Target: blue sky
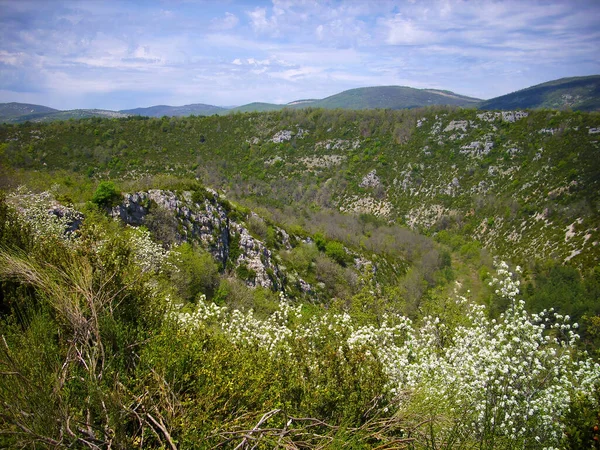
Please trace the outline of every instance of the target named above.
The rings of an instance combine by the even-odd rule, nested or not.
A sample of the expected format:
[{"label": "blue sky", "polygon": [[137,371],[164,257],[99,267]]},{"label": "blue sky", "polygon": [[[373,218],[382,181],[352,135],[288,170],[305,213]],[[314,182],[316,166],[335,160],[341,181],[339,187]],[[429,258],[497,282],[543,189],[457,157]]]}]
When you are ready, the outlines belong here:
[{"label": "blue sky", "polygon": [[600,74],[600,1],[485,1],[442,0],[438,1],[316,1],[312,0],[222,1],[107,1],[0,0],[0,102],[14,101],[40,104],[60,109],[83,108],[123,109],[161,104],[176,105],[203,103],[225,106],[260,101],[282,103],[304,98],[321,98],[355,87],[390,85],[445,89],[480,98],[491,98],[549,80],[570,76]]}]

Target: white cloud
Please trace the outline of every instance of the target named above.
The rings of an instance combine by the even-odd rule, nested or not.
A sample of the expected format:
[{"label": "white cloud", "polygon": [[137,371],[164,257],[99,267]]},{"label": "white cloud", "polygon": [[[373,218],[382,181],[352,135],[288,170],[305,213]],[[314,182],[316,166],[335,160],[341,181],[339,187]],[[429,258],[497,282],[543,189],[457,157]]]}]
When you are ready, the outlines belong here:
[{"label": "white cloud", "polygon": [[315,31],[315,33],[319,41],[322,41],[323,39],[324,33],[324,28],[322,24],[320,25],[318,25]]},{"label": "white cloud", "polygon": [[229,30],[234,28],[238,25],[239,19],[236,15],[229,12],[225,12],[225,17],[211,19],[211,29],[220,30]]},{"label": "white cloud", "polygon": [[272,31],[275,24],[275,18],[267,19],[266,14],[266,8],[255,8],[255,9],[247,13],[250,18],[251,24],[254,30],[259,32]]},{"label": "white cloud", "polygon": [[561,76],[600,73],[600,61],[595,56],[600,45],[600,4],[594,0],[469,1],[455,0],[402,1],[398,0],[364,1],[272,0],[272,4],[230,0],[226,2],[147,2],[73,2],[66,0],[1,1],[0,27],[2,76],[0,80],[0,102],[22,93],[30,102],[33,94],[59,100],[61,94],[74,105],[96,95],[95,102],[125,103],[123,109],[152,101],[179,103],[194,101],[217,104],[239,104],[245,101],[289,101],[305,97],[318,97],[361,86],[389,84],[445,88],[469,95],[489,97]]},{"label": "white cloud", "polygon": [[410,19],[402,17],[402,14],[396,14],[395,18],[383,20],[381,22],[387,29],[387,34],[386,43],[392,45],[421,45],[435,42],[439,40],[439,36],[432,32],[420,26],[420,24]]},{"label": "white cloud", "polygon": [[269,59],[259,60],[258,60],[254,58],[249,58],[248,61],[249,64],[252,64],[258,66],[269,66],[271,63]]},{"label": "white cloud", "polygon": [[275,78],[280,78],[289,81],[297,81],[297,80],[321,74],[323,71],[323,69],[318,67],[307,67],[309,66],[295,69],[290,69],[282,71],[274,72],[273,71],[269,73],[269,76]]},{"label": "white cloud", "polygon": [[0,63],[15,66],[19,66],[23,65],[25,58],[26,60],[26,55],[22,52],[11,52],[4,50],[0,50]]}]

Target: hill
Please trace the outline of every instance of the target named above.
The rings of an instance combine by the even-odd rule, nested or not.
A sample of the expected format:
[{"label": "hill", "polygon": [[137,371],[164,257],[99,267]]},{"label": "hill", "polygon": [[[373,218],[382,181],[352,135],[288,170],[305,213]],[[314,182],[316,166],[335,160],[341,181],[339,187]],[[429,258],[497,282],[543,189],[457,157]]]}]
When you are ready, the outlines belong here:
[{"label": "hill", "polygon": [[406,109],[436,105],[445,105],[469,107],[477,105],[481,100],[456,94],[450,91],[430,89],[418,89],[401,86],[380,86],[351,89],[323,99],[305,99],[293,101],[286,104],[252,103],[232,109],[232,111],[247,112],[258,112],[279,110],[284,108],[301,109],[308,107],[331,109],[353,109],[357,110],[368,109]]},{"label": "hill", "polygon": [[231,109],[227,112],[261,112],[274,111],[281,110],[287,106],[283,104],[277,104],[258,102],[254,102],[249,104],[239,106]]},{"label": "hill", "polygon": [[49,107],[38,105],[12,102],[10,103],[4,103],[0,104],[0,122],[4,122],[21,116],[35,114],[41,114],[57,112],[58,110]]},{"label": "hill", "polygon": [[180,116],[199,115],[204,116],[222,113],[227,111],[227,109],[216,106],[204,104],[188,104],[190,105],[178,106],[157,105],[145,108],[138,108],[119,111],[122,113],[132,115],[138,115],[152,117],[175,116]]},{"label": "hill", "polygon": [[303,109],[309,107],[315,108],[364,110],[369,109],[388,109],[397,110],[439,105],[467,107],[477,107],[483,110],[545,109],[569,109],[585,111],[600,111],[600,75],[595,76],[565,78],[544,83],[489,100],[482,100],[458,94],[447,90],[427,89],[419,89],[403,86],[382,86],[351,89],[322,99],[302,99],[283,104],[256,102],[230,108],[198,103],[181,106],[160,105],[116,111],[85,109],[62,111],[38,105],[15,103],[0,104],[0,122],[13,123],[21,123],[26,121],[43,122],[94,117],[125,117],[129,115],[135,115],[151,117],[174,117],[195,115],[202,116],[235,112],[259,112],[278,111],[284,109]]},{"label": "hill", "polygon": [[44,122],[61,121],[73,119],[98,118],[123,118],[128,117],[128,114],[108,110],[92,109],[77,109],[73,110],[66,110],[64,111],[54,110],[47,112],[38,112],[25,114],[4,119],[4,122],[9,123],[40,122]]},{"label": "hill", "polygon": [[[434,448],[445,447],[509,449],[532,442],[552,448],[593,448],[597,435],[600,368],[582,349],[600,357],[600,210],[600,113],[543,110],[491,112],[441,105],[415,109],[335,110],[312,108],[201,117],[91,119],[0,126],[0,326],[4,371],[0,379],[0,399],[6,412],[0,415],[0,448],[72,446],[135,448],[194,448],[199,441],[211,447],[338,448],[346,442],[361,448]],[[66,434],[58,424],[73,424]]]},{"label": "hill", "polygon": [[496,113],[436,106],[428,109],[400,110],[335,111],[323,109],[286,109],[275,112],[162,120],[88,123],[81,120],[75,130],[58,123],[42,129],[0,128],[6,163],[25,168],[51,170],[70,168],[103,177],[133,177],[135,173],[158,174],[167,171],[187,177],[203,177],[209,185],[234,193],[232,195],[279,208],[292,204],[299,208],[326,208],[347,212],[373,214],[426,232],[451,230],[467,238],[476,237],[483,246],[511,259],[550,258],[590,268],[600,259],[600,246],[590,245],[600,239],[597,235],[600,168],[596,157],[600,119],[596,113],[585,114],[512,111]]},{"label": "hill", "polygon": [[566,78],[551,81],[537,85],[505,95],[484,101],[478,106],[482,110],[507,110],[519,108],[535,109],[539,108],[558,109],[569,109],[585,111],[600,111],[600,75]]},{"label": "hill", "polygon": [[[402,86],[382,86],[351,89],[315,102],[309,106],[333,109],[339,108],[344,109],[405,109],[436,105],[448,105],[468,107],[475,105],[482,100],[456,94],[452,92],[430,89],[418,89]],[[303,107],[302,103],[297,106]]]}]

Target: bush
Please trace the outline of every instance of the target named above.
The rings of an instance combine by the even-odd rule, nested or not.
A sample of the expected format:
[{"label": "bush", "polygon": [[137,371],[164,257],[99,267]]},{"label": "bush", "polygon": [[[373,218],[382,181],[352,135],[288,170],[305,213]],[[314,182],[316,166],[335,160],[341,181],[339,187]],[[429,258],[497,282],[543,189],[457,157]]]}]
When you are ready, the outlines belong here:
[{"label": "bush", "polygon": [[245,281],[254,282],[254,281],[256,277],[256,272],[245,264],[240,264],[236,269],[236,273],[238,277]]},{"label": "bush", "polygon": [[180,296],[187,301],[194,301],[200,293],[212,298],[219,284],[219,278],[218,267],[213,258],[209,253],[201,249],[192,247],[189,243],[184,243],[175,249],[173,260],[177,269],[170,276],[171,281],[176,288]]},{"label": "bush", "polygon": [[175,212],[159,207],[157,207],[152,209],[150,213],[144,218],[144,224],[151,233],[154,239],[162,243],[164,247],[169,247],[177,242],[177,238],[178,222],[175,216]]},{"label": "bush", "polygon": [[331,241],[326,244],[325,249],[325,254],[334,260],[339,264],[345,267],[347,263],[351,261],[351,258],[346,251],[344,247],[340,242],[335,241]]},{"label": "bush", "polygon": [[101,207],[112,207],[120,200],[121,196],[120,192],[118,192],[113,182],[107,181],[102,181],[99,185],[94,194],[92,200],[93,203]]}]

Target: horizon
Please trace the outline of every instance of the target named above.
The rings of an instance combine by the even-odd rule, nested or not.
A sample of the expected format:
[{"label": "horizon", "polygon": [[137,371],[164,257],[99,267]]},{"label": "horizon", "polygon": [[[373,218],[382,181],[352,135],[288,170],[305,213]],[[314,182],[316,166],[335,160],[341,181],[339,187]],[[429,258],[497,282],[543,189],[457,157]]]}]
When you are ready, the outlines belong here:
[{"label": "horizon", "polygon": [[60,110],[79,109],[123,110],[161,105],[180,106],[199,103],[223,107],[259,102],[285,104],[304,99],[321,99],[348,90],[364,87],[395,86],[442,90],[486,100],[559,78],[600,74],[600,61],[593,57],[600,45],[600,3],[592,1],[466,2],[455,0],[426,1],[330,2],[275,0],[271,2],[234,0],[218,3],[210,1],[147,2],[43,1],[16,2],[1,0],[0,101],[43,105]]},{"label": "horizon", "polygon": [[[240,105],[215,105],[201,102],[197,102],[182,104],[156,104],[145,106],[131,106],[116,110],[110,110],[102,108],[94,108],[86,107],[74,108],[70,110],[102,110],[118,112],[136,109],[148,109],[158,107],[170,107],[174,108],[197,105],[201,105],[217,107],[225,109],[233,109],[253,104],[275,104],[258,100],[254,100]],[[298,99],[285,103],[277,104],[280,106],[292,105],[297,103],[324,100],[326,97],[320,99],[312,98],[306,98]],[[350,90],[383,87],[404,87],[411,88],[410,86],[386,85],[380,86],[364,86],[350,89],[331,95],[334,96]],[[583,78],[593,76],[600,76],[600,74],[593,75],[566,77],[556,80],[547,80],[538,84],[542,84],[568,78]],[[49,107],[46,105],[12,101],[1,103],[0,104],[18,103],[16,104],[30,104],[36,106],[42,106]],[[441,90],[434,88],[412,88],[421,90]],[[513,93],[518,91],[513,91],[497,96],[500,97]],[[487,101],[491,99],[480,98],[474,100]],[[528,89],[536,86],[528,86],[520,90]],[[453,94],[462,95],[462,93],[452,92]],[[68,111],[55,108],[59,111]]]}]

